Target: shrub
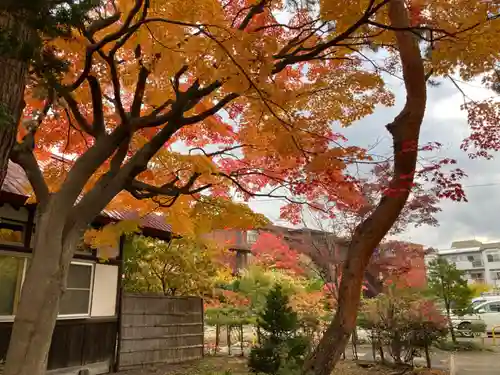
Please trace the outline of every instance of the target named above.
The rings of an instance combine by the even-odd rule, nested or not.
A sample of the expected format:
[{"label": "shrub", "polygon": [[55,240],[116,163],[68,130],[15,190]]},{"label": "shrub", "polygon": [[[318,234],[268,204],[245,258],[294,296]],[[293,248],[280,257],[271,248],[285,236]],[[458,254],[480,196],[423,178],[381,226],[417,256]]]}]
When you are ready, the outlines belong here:
[{"label": "shrub", "polygon": [[359,326],[371,331],[374,349],[378,349],[383,359],[383,348],[388,350],[395,363],[411,363],[419,350],[423,349],[426,355],[428,367],[430,366],[429,348],[433,342],[440,340],[447,335],[447,321],[435,308],[433,301],[422,297],[414,291],[409,289],[401,290],[391,286],[385,294],[381,294],[375,298],[366,302],[358,319]]},{"label": "shrub", "polygon": [[283,291],[281,285],[276,285],[267,293],[265,306],[258,318],[258,325],[261,332],[261,341],[259,346],[252,349],[250,355],[248,364],[252,372],[270,374],[279,374],[283,372],[285,367],[289,372],[302,366],[304,358],[309,348],[310,344],[307,338],[299,334],[300,325],[297,314],[289,305],[289,298]]}]

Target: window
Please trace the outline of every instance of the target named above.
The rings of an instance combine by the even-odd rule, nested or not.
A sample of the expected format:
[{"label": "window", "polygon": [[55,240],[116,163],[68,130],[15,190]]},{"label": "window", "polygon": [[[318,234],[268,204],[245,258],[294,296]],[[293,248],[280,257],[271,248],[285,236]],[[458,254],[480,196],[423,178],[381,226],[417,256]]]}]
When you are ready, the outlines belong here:
[{"label": "window", "polygon": [[493,302],[488,304],[487,304],[484,306],[486,311],[489,312],[500,312],[500,302]]},{"label": "window", "polygon": [[259,235],[258,231],[253,230],[249,230],[248,232],[247,230],[247,243],[251,245],[255,243],[257,240]]},{"label": "window", "polygon": [[496,269],[491,271],[490,270],[491,279],[494,280],[500,280],[500,270]]},{"label": "window", "polygon": [[481,272],[471,272],[470,275],[470,279],[474,280],[475,281],[483,281],[484,279],[484,274]]},{"label": "window", "polygon": [[15,311],[19,297],[23,275],[25,258],[16,257],[5,255],[0,255],[0,316],[11,316],[15,314]]},{"label": "window", "polygon": [[[93,264],[89,263],[79,263],[75,262],[70,265],[67,283],[67,288],[60,302],[60,316],[84,316],[89,315],[93,275]],[[0,317],[11,317],[15,315],[25,272],[28,268],[29,264],[29,259],[7,255],[0,255]]]},{"label": "window", "polygon": [[500,262],[500,254],[497,252],[493,252],[495,253],[488,253],[487,256],[488,262]]},{"label": "window", "polygon": [[90,310],[90,300],[92,284],[92,274],[93,268],[91,264],[79,263],[74,263],[70,265],[66,290],[60,302],[60,315],[88,315]]},{"label": "window", "polygon": [[0,218],[0,243],[13,244],[20,245],[24,245],[25,223],[20,221],[4,218]]}]

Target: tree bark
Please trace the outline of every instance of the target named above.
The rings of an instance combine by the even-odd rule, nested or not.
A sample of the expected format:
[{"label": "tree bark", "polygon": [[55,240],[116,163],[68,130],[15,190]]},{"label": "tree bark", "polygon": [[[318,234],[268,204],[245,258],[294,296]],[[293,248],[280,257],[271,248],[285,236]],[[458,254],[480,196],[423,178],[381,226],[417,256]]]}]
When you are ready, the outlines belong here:
[{"label": "tree bark", "polygon": [[360,299],[363,276],[374,250],[396,221],[408,198],[413,182],[417,158],[419,133],[425,110],[426,100],[426,81],[424,68],[417,40],[411,32],[406,30],[409,26],[408,12],[405,6],[404,0],[390,0],[389,5],[389,19],[395,34],[403,71],[403,76],[407,93],[405,106],[392,123],[386,126],[393,138],[394,156],[394,168],[388,191],[382,198],[372,214],[357,227],[349,246],[339,289],[338,309],[334,318],[317,346],[305,363],[303,370],[303,374],[330,375],[345,349],[351,333],[355,326]]},{"label": "tree bark", "polygon": [[64,217],[58,209],[57,205],[49,201],[40,215],[37,224],[35,239],[35,251],[22,288],[21,297],[14,323],[4,371],[4,375],[44,375],[46,371],[48,353],[50,348],[51,340],[59,308],[59,302],[66,285],[66,280],[70,263],[80,234],[75,232],[63,240]]},{"label": "tree bark", "polygon": [[[14,51],[8,56],[0,54],[0,187],[3,184],[7,171],[10,153],[15,143],[17,131],[17,127],[20,119],[24,104],[23,100],[28,70],[28,61],[19,56]],[[20,45],[29,41],[30,35],[28,27],[24,26],[21,18],[0,10],[0,30],[6,31],[11,30],[15,27],[20,32],[15,35]]]}]

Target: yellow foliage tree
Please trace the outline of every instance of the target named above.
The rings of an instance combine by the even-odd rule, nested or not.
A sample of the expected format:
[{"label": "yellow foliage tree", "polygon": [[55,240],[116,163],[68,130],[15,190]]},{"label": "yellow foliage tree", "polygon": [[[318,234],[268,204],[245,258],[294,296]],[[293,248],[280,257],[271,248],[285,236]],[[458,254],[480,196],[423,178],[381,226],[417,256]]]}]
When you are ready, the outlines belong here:
[{"label": "yellow foliage tree", "polygon": [[126,243],[124,252],[125,264],[124,270],[125,274],[124,285],[127,290],[133,292],[143,292],[158,293],[170,296],[186,295],[203,297],[212,294],[213,289],[221,274],[226,272],[227,266],[219,262],[223,249],[217,247],[212,243],[186,238],[176,238],[167,243],[162,241],[140,236],[134,236]]}]

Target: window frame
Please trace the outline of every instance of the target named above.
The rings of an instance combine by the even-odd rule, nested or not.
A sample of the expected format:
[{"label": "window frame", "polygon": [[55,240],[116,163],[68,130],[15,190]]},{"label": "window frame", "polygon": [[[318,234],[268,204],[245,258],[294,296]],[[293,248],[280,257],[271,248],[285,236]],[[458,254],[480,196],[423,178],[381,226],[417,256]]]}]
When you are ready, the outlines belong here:
[{"label": "window frame", "polygon": [[[90,280],[89,293],[89,299],[88,304],[87,313],[83,314],[81,313],[75,314],[58,314],[58,319],[66,319],[85,318],[90,317],[91,313],[93,293],[94,286],[95,272],[95,263],[78,260],[79,261],[71,261],[71,265],[80,265],[87,266],[91,268]],[[70,288],[76,290],[88,290],[81,288]]]},{"label": "window frame", "polygon": [[[500,262],[500,253],[497,251],[493,252],[490,252],[486,254],[488,263]],[[495,257],[497,258],[495,261]],[[491,256],[491,261],[490,259]]]},{"label": "window frame", "polygon": [[[257,230],[247,230],[246,233],[246,242],[248,245],[252,245],[256,243],[258,239],[259,235],[259,231]],[[250,238],[253,238],[254,235],[255,240],[251,241]]]},{"label": "window frame", "polygon": [[[57,317],[58,320],[64,320],[75,319],[88,318],[91,316],[93,293],[94,289],[95,273],[95,262],[88,261],[82,260],[72,260],[71,264],[87,266],[91,268],[90,283],[89,290],[89,299],[87,313],[71,314],[58,314]],[[12,251],[5,251],[0,251],[0,256],[9,256],[23,259],[23,268],[21,278],[20,287],[19,291],[21,291],[24,284],[25,279],[28,266],[28,263],[31,258],[31,254],[20,254],[16,252]],[[12,322],[15,318],[15,314],[13,315],[0,315],[0,322]],[[86,290],[88,289],[76,288],[71,288],[77,290]],[[14,308],[14,312],[16,312],[17,308]]]},{"label": "window frame", "polygon": [[22,265],[21,280],[16,280],[19,284],[19,288],[16,292],[16,296],[14,300],[13,315],[0,315],[0,322],[9,322],[15,320],[15,313],[17,310],[17,304],[19,300],[24,282],[25,280],[27,267],[29,256],[28,254],[20,254],[10,251],[1,251],[0,256],[12,257],[22,259]]},{"label": "window frame", "polygon": [[495,311],[491,310],[491,305],[500,305],[500,302],[498,301],[490,301],[482,305],[485,307],[483,307],[486,311],[486,313],[500,313],[500,309],[499,311]]}]

